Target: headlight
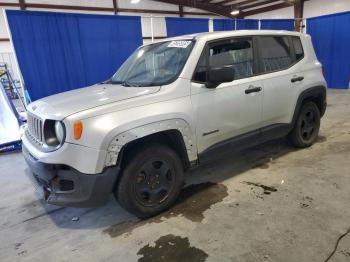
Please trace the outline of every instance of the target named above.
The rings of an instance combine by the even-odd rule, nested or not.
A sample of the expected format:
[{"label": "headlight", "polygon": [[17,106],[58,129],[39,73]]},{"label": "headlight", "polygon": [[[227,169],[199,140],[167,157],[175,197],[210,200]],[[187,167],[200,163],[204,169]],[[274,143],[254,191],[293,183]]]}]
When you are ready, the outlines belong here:
[{"label": "headlight", "polygon": [[56,137],[60,144],[64,141],[65,135],[65,130],[62,122],[60,121],[56,121],[55,124],[55,131]]},{"label": "headlight", "polygon": [[44,125],[44,134],[45,142],[48,146],[57,148],[56,147],[60,146],[64,142],[66,133],[64,124],[60,121],[50,120],[45,120]]}]

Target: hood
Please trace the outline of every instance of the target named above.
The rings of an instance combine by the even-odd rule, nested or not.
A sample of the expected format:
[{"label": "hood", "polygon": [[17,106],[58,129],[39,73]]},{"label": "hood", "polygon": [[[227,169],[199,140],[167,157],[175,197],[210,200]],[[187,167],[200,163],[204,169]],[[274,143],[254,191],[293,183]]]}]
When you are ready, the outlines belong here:
[{"label": "hood", "polygon": [[119,85],[105,84],[99,84],[54,95],[35,101],[28,106],[28,110],[34,114],[44,119],[61,120],[70,115],[99,106],[120,101],[159,92],[160,88],[159,86],[145,87],[127,87]]}]

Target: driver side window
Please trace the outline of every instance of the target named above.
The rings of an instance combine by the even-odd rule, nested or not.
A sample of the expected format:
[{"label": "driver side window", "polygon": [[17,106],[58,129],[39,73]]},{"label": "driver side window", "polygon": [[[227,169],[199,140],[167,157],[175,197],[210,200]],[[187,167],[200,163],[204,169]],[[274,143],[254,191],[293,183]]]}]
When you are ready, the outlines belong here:
[{"label": "driver side window", "polygon": [[252,38],[241,38],[237,39],[226,40],[209,44],[207,52],[204,52],[199,61],[196,69],[194,75],[193,80],[199,82],[207,82],[207,60],[209,64],[209,68],[214,67],[232,66],[234,70],[235,74],[235,79],[239,79],[248,77],[253,76],[253,55]]}]

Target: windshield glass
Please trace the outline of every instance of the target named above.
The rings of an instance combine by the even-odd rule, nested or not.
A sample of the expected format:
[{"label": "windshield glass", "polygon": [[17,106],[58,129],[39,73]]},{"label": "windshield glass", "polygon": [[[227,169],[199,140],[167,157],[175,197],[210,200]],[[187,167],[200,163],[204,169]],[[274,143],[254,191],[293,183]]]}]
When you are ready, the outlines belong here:
[{"label": "windshield glass", "polygon": [[152,44],[139,48],[126,60],[111,79],[112,84],[121,84],[125,86],[150,86],[167,84],[175,80],[175,79],[181,71],[192,49],[193,41],[182,40],[180,41],[170,41]]}]

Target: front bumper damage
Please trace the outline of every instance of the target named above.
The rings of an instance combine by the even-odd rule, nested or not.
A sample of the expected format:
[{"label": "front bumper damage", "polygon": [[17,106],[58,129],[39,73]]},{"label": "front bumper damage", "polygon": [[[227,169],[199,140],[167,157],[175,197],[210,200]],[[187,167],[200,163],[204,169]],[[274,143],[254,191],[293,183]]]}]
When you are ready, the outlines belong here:
[{"label": "front bumper damage", "polygon": [[41,191],[43,198],[49,203],[54,205],[76,207],[94,207],[104,204],[109,198],[114,188],[114,186],[120,170],[118,166],[108,168],[99,174],[84,174],[66,165],[52,164],[42,163],[32,156],[23,144],[22,150],[24,157],[29,167],[26,171],[30,178],[36,185],[37,190]]}]

